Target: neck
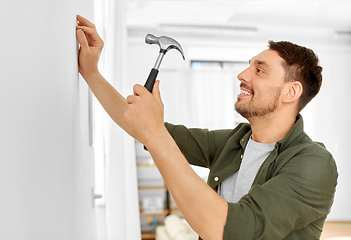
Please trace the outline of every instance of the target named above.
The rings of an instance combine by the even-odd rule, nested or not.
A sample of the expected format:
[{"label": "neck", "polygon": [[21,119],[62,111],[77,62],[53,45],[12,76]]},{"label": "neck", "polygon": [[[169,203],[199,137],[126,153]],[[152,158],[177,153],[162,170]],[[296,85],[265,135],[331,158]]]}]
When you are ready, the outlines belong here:
[{"label": "neck", "polygon": [[289,114],[279,114],[275,112],[259,117],[253,117],[247,120],[250,122],[252,130],[252,139],[257,142],[262,143],[274,143],[284,138],[293,126],[295,124],[296,116]]}]

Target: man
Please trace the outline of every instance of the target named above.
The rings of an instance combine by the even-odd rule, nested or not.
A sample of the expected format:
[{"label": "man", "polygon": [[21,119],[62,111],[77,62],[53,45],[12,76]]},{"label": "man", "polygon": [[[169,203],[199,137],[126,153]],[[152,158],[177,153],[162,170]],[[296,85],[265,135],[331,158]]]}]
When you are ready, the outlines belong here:
[{"label": "man", "polygon": [[[251,59],[249,67],[238,75],[241,90],[234,108],[247,119],[251,124],[241,124],[232,130],[211,131],[200,129],[189,129],[163,122],[163,106],[160,96],[158,80],[151,94],[141,85],[134,85],[134,95],[123,98],[98,72],[97,64],[104,43],[98,35],[94,25],[78,15],[77,38],[80,44],[79,61],[79,71],[111,118],[128,133],[147,147],[166,184],[183,215],[193,229],[205,240],[226,239],[300,239],[319,239],[325,219],[331,208],[336,185],[337,173],[333,157],[322,145],[314,142],[304,133],[302,118],[299,112],[318,92],[321,84],[321,68],[318,64],[318,59],[311,50],[286,42],[270,42],[269,48]],[[189,163],[210,168],[208,184],[204,183],[191,168]]]}]

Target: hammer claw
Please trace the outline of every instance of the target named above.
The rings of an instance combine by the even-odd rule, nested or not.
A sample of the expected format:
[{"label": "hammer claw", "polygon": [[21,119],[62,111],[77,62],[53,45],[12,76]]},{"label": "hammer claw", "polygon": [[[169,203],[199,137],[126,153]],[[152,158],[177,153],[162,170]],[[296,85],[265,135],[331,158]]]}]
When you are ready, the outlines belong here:
[{"label": "hammer claw", "polygon": [[162,61],[164,55],[171,49],[177,49],[181,54],[184,60],[185,60],[184,54],[181,46],[177,41],[172,38],[165,36],[157,37],[151,34],[147,34],[145,38],[145,42],[149,44],[155,44],[159,45],[160,49],[160,52],[154,67],[151,71],[147,80],[147,81],[144,86],[151,92],[156,78],[157,76],[159,67]]}]

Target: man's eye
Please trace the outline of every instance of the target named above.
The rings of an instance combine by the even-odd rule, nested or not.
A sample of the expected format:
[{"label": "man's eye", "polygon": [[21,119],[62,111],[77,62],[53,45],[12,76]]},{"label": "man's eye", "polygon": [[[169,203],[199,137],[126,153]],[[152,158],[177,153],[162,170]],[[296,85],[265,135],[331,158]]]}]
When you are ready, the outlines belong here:
[{"label": "man's eye", "polygon": [[263,70],[258,68],[256,70],[257,73],[263,73]]}]

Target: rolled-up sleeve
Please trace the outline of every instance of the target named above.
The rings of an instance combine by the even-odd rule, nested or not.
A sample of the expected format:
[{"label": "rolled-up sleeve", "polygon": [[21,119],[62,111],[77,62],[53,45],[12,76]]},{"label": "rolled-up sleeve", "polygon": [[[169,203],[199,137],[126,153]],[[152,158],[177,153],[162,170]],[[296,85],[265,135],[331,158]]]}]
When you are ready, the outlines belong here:
[{"label": "rolled-up sleeve", "polygon": [[218,144],[231,130],[224,130],[210,131],[207,129],[203,129],[193,128],[189,129],[182,125],[174,125],[169,123],[165,123],[166,128],[175,141],[189,163],[198,166],[210,168],[215,154],[217,149]]}]

